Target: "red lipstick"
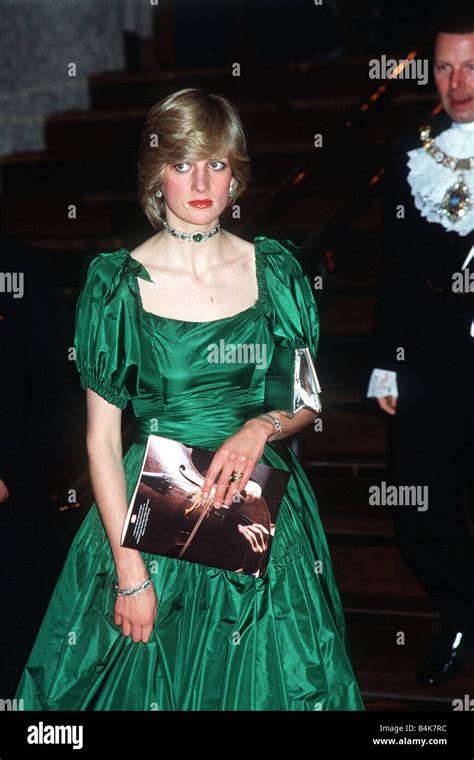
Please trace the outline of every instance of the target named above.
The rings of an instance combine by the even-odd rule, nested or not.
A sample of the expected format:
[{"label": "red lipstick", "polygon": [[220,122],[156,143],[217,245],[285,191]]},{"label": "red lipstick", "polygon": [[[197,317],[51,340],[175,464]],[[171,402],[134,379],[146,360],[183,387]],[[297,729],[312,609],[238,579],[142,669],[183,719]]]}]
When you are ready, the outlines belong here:
[{"label": "red lipstick", "polygon": [[212,201],[209,199],[204,199],[200,200],[190,201],[189,204],[190,205],[196,208],[206,208],[212,205]]}]

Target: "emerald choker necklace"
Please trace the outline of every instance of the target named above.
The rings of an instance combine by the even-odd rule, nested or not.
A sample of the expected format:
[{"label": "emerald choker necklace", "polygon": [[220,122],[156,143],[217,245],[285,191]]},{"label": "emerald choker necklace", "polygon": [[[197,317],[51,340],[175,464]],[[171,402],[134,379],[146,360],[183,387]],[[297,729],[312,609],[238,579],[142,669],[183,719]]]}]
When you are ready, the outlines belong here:
[{"label": "emerald choker necklace", "polygon": [[189,233],[180,231],[168,225],[168,223],[163,219],[163,226],[166,231],[173,236],[179,239],[183,240],[187,240],[198,243],[211,238],[219,231],[221,227],[220,222],[213,228],[203,233],[199,232]]}]

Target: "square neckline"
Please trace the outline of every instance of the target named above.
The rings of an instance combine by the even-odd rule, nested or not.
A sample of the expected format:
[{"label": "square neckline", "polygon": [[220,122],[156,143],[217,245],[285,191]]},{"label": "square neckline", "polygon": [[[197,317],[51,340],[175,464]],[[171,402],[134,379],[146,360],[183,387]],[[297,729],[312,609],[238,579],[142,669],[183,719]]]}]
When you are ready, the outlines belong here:
[{"label": "square neckline", "polygon": [[[254,252],[255,276],[257,286],[257,299],[252,305],[230,316],[209,320],[195,321],[178,319],[161,315],[145,310],[142,299],[136,272],[135,275],[135,281],[140,309],[142,314],[153,319],[193,325],[203,325],[221,322],[232,319],[244,315],[248,312],[260,308],[263,297],[263,288],[262,281],[260,253],[257,242],[258,236],[253,238]],[[123,248],[129,259],[138,265],[138,269],[145,273],[148,280],[157,285],[144,265],[139,260],[132,256],[129,249]]]}]

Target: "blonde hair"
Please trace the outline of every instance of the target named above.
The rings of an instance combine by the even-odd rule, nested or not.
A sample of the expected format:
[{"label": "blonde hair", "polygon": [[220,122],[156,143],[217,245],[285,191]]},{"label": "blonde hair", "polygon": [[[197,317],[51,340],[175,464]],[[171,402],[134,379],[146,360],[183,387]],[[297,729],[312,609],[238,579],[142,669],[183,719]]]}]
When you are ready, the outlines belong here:
[{"label": "blonde hair", "polygon": [[245,131],[236,107],[233,103],[221,95],[207,92],[199,88],[187,88],[174,93],[155,104],[148,112],[141,138],[138,166],[138,189],[140,205],[153,227],[157,228],[162,224],[161,220],[165,215],[164,197],[158,198],[155,193],[162,188],[163,175],[166,164],[228,156],[230,166],[234,178],[233,183],[235,194],[229,198],[229,204],[233,203],[246,189],[250,181],[250,160],[248,156]]}]

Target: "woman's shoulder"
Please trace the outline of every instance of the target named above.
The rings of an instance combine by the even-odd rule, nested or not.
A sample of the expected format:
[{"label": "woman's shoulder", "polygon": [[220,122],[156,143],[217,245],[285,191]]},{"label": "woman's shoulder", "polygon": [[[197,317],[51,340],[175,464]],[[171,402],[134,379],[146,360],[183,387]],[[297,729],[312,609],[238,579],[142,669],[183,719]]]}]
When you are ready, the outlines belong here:
[{"label": "woman's shoulder", "polygon": [[127,249],[123,248],[114,251],[91,254],[84,260],[81,283],[81,293],[83,298],[89,296],[99,299],[103,299],[104,303],[108,303],[114,295],[120,296],[121,300],[131,292],[129,285],[130,275],[133,275],[134,264]]},{"label": "woman's shoulder", "polygon": [[131,257],[128,248],[121,248],[117,250],[89,254],[84,261],[82,276],[82,287],[87,283],[94,282],[97,286],[110,284],[112,279],[117,282],[124,279],[130,273],[141,272],[143,268],[140,263]]},{"label": "woman's shoulder", "polygon": [[230,245],[233,248],[244,256],[253,254],[254,249],[266,262],[276,261],[281,264],[286,264],[290,266],[299,263],[297,258],[300,252],[300,248],[294,243],[288,239],[280,241],[276,239],[261,235],[255,237],[250,241],[240,237],[226,230],[226,240]]},{"label": "woman's shoulder", "polygon": [[286,278],[290,275],[301,276],[303,272],[299,257],[301,254],[301,248],[289,239],[279,240],[263,236],[257,236],[254,240],[256,250],[260,256],[266,270],[282,279]]},{"label": "woman's shoulder", "polygon": [[105,278],[124,264],[129,259],[129,253],[127,249],[123,248],[108,252],[91,253],[85,258],[83,266],[83,279],[93,274],[99,277],[103,276]]}]

